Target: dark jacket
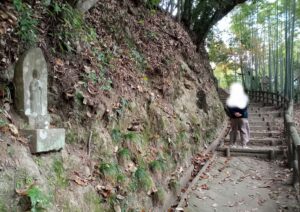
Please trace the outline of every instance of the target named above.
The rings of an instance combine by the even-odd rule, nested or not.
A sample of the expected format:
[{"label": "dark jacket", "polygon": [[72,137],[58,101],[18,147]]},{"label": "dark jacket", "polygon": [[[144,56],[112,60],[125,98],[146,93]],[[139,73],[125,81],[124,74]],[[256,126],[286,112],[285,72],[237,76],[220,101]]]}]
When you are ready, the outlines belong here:
[{"label": "dark jacket", "polygon": [[[248,118],[248,115],[247,106],[243,109],[241,109],[237,107],[230,107],[226,106],[225,109],[227,115],[231,118]],[[241,117],[237,117],[234,115],[236,112],[240,113],[242,115]]]}]

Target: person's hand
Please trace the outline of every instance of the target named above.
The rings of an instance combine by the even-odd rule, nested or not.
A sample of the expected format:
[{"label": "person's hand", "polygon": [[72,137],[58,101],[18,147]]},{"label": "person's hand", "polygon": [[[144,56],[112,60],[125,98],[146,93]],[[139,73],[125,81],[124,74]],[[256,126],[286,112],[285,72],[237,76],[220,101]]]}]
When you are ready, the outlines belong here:
[{"label": "person's hand", "polygon": [[233,114],[237,117],[241,117],[243,115],[241,113],[237,112]]}]

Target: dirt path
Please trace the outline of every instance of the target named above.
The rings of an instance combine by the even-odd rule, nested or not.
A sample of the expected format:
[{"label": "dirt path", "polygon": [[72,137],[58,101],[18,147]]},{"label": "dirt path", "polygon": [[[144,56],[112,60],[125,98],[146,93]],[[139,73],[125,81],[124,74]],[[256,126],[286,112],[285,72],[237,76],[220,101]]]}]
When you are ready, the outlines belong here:
[{"label": "dirt path", "polygon": [[187,206],[184,211],[218,211],[223,212],[230,211],[267,211],[300,211],[299,206],[297,207],[296,193],[291,185],[290,186],[292,174],[289,169],[285,169],[281,163],[277,161],[271,162],[255,158],[241,157],[235,157],[229,158],[221,157],[217,157],[215,162],[210,166],[214,168],[205,173],[205,175],[201,176],[201,180],[193,186],[187,202]]}]

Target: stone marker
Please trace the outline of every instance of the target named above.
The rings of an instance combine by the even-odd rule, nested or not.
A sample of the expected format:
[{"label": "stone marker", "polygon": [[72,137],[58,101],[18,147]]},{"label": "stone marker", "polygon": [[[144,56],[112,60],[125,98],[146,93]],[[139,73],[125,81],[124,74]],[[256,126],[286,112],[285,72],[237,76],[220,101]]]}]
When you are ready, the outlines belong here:
[{"label": "stone marker", "polygon": [[65,129],[49,129],[50,119],[47,108],[48,104],[47,97],[47,78],[48,74],[47,69],[47,64],[40,48],[35,48],[28,51],[20,58],[15,67],[14,80],[13,80],[15,88],[15,107],[19,115],[24,118],[28,125],[26,128],[21,130],[30,141],[30,148],[32,153],[36,153],[62,149],[64,147],[65,139]]}]

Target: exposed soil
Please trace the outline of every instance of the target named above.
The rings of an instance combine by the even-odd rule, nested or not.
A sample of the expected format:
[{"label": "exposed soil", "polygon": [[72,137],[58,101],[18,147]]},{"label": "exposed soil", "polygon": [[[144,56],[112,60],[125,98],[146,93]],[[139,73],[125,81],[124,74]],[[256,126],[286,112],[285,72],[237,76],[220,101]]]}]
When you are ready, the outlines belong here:
[{"label": "exposed soil", "polygon": [[[67,130],[66,139],[67,144],[63,151],[33,156],[29,151],[26,140],[16,129],[24,123],[13,110],[13,90],[11,84],[13,76],[13,65],[26,50],[32,46],[22,42],[18,33],[18,22],[21,16],[14,8],[11,0],[0,4],[1,15],[0,20],[0,78],[4,85],[0,87],[1,107],[1,120],[5,122],[1,127],[0,165],[2,180],[0,198],[0,207],[13,208],[17,210],[30,208],[30,204],[21,204],[24,198],[17,189],[16,183],[8,184],[13,177],[23,189],[29,187],[27,178],[34,179],[34,184],[51,196],[48,211],[63,211],[86,210],[93,211],[128,210],[159,210],[168,196],[172,195],[176,196],[180,190],[180,178],[189,166],[191,156],[201,150],[211,142],[224,118],[224,113],[216,91],[214,78],[204,48],[198,53],[188,34],[181,25],[162,12],[150,10],[142,6],[136,6],[132,1],[100,0],[95,7],[85,14],[85,25],[95,30],[97,38],[89,42],[74,41],[69,44],[73,49],[69,51],[59,46],[59,41],[55,35],[63,27],[58,17],[49,16],[49,9],[38,2],[24,1],[31,4],[34,18],[38,21],[37,32],[38,37],[36,45],[42,49],[48,63],[49,80],[48,97],[48,108],[51,118],[51,127],[63,127]],[[119,178],[104,173],[103,168],[106,164],[117,167],[121,174]],[[145,188],[133,188],[138,171],[142,173],[146,184]],[[119,155],[126,148],[124,159]]]}]

